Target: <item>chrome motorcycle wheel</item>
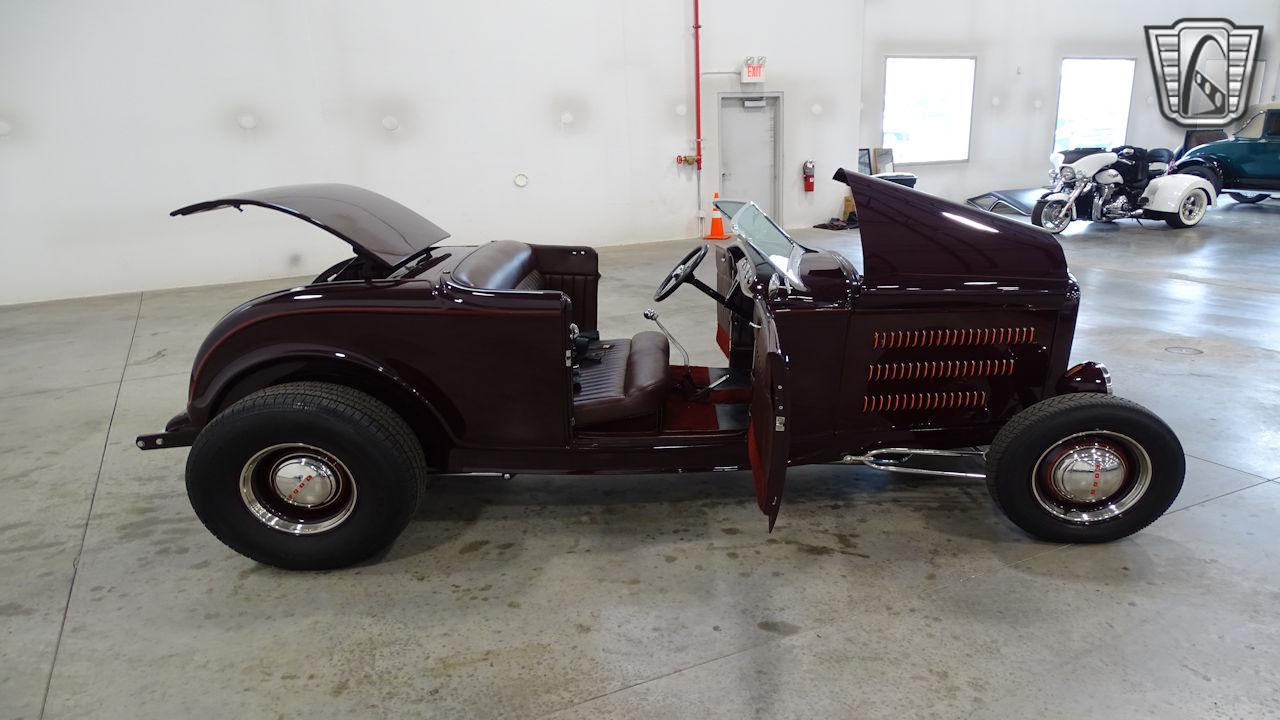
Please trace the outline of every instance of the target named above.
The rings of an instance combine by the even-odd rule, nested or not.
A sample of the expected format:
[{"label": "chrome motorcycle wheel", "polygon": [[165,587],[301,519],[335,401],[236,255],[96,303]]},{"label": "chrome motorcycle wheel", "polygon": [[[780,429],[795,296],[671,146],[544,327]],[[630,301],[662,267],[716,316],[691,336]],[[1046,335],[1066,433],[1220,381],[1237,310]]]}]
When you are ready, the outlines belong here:
[{"label": "chrome motorcycle wheel", "polygon": [[1179,204],[1177,210],[1166,215],[1166,223],[1175,228],[1188,228],[1198,225],[1205,215],[1209,204],[1208,194],[1202,189],[1197,188],[1191,190],[1182,200]]},{"label": "chrome motorcycle wheel", "polygon": [[1033,224],[1041,227],[1052,233],[1060,233],[1068,226],[1072,219],[1070,211],[1064,200],[1038,201],[1033,210],[1032,216]]},{"label": "chrome motorcycle wheel", "polygon": [[1196,224],[1201,218],[1205,211],[1207,204],[1207,198],[1202,191],[1190,193],[1180,206],[1179,213],[1180,219],[1185,223],[1189,225]]}]

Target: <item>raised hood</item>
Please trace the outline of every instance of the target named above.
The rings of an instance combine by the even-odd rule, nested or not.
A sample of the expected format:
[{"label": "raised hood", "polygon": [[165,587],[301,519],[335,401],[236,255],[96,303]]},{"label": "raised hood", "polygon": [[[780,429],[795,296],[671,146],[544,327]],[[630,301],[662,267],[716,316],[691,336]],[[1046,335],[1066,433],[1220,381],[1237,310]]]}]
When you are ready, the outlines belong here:
[{"label": "raised hood", "polygon": [[228,207],[257,206],[279,211],[304,220],[336,236],[351,245],[357,254],[380,266],[391,268],[449,236],[447,232],[403,205],[369,190],[345,184],[303,184],[256,190],[194,204],[172,211],[171,216],[187,215]]},{"label": "raised hood", "polygon": [[881,289],[983,289],[1042,291],[1065,291],[1070,283],[1063,249],[1052,235],[1038,228],[857,172],[839,169],[833,178],[850,186],[854,197],[861,234],[865,281],[869,287]]}]

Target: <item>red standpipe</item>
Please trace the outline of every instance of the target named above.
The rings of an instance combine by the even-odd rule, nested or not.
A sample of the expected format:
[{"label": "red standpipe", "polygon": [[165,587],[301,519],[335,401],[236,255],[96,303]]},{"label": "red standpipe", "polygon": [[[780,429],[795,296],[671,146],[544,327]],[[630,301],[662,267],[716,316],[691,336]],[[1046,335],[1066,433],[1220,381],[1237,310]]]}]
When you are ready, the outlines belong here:
[{"label": "red standpipe", "polygon": [[700,81],[701,77],[700,66],[700,33],[699,10],[700,0],[693,0],[694,24],[693,22],[694,41],[695,87],[695,153],[696,171],[701,172],[703,162],[701,128],[701,102]]}]

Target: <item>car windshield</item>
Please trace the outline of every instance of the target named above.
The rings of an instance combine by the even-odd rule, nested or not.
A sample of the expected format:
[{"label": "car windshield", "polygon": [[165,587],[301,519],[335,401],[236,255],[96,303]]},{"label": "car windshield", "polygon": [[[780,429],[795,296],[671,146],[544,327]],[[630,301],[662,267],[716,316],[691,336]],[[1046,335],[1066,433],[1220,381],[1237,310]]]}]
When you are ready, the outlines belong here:
[{"label": "car windshield", "polygon": [[730,221],[731,230],[751,249],[784,277],[791,287],[802,290],[806,289],[800,280],[798,270],[801,256],[809,250],[795,242],[753,202],[718,200],[714,204]]}]

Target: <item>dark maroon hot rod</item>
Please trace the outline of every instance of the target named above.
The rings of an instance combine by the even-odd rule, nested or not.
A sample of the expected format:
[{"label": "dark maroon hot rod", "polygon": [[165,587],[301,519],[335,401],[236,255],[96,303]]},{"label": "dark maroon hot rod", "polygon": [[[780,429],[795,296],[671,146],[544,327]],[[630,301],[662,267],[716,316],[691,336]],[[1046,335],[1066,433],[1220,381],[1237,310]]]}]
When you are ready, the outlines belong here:
[{"label": "dark maroon hot rod", "polygon": [[1059,542],[1099,542],[1125,537],[1152,522],[1170,506],[1184,481],[1184,455],[1175,433],[1146,409],[1110,394],[1110,376],[1100,363],[1068,364],[1080,295],[1057,240],[1036,228],[843,169],[834,178],[851,186],[861,222],[861,241],[844,253],[809,249],[796,243],[751,202],[719,201],[736,239],[714,248],[715,288],[693,276],[712,247],[698,246],[661,279],[655,301],[691,284],[718,303],[718,342],[729,360],[720,369],[672,362],[666,332],[643,332],[629,339],[601,339],[597,329],[598,260],[594,249],[497,241],[476,247],[449,246],[446,232],[407,208],[371,191],[344,185],[303,185],[255,191],[185,207],[172,214],[185,215],[226,207],[260,206],[293,215],[350,243],[356,254],[306,284],[251,300],[223,317],[198,350],[186,407],[161,433],[137,438],[142,450],[191,445],[186,474],[188,495],[199,517],[220,540],[252,559],[285,568],[314,569],[354,564],[392,543],[414,513],[431,473],[617,473],[752,469],[759,506],[772,526],[778,515],[788,465],[852,462],[910,473],[912,455],[986,456],[984,477],[994,501],[1014,523],[1035,536]]}]

